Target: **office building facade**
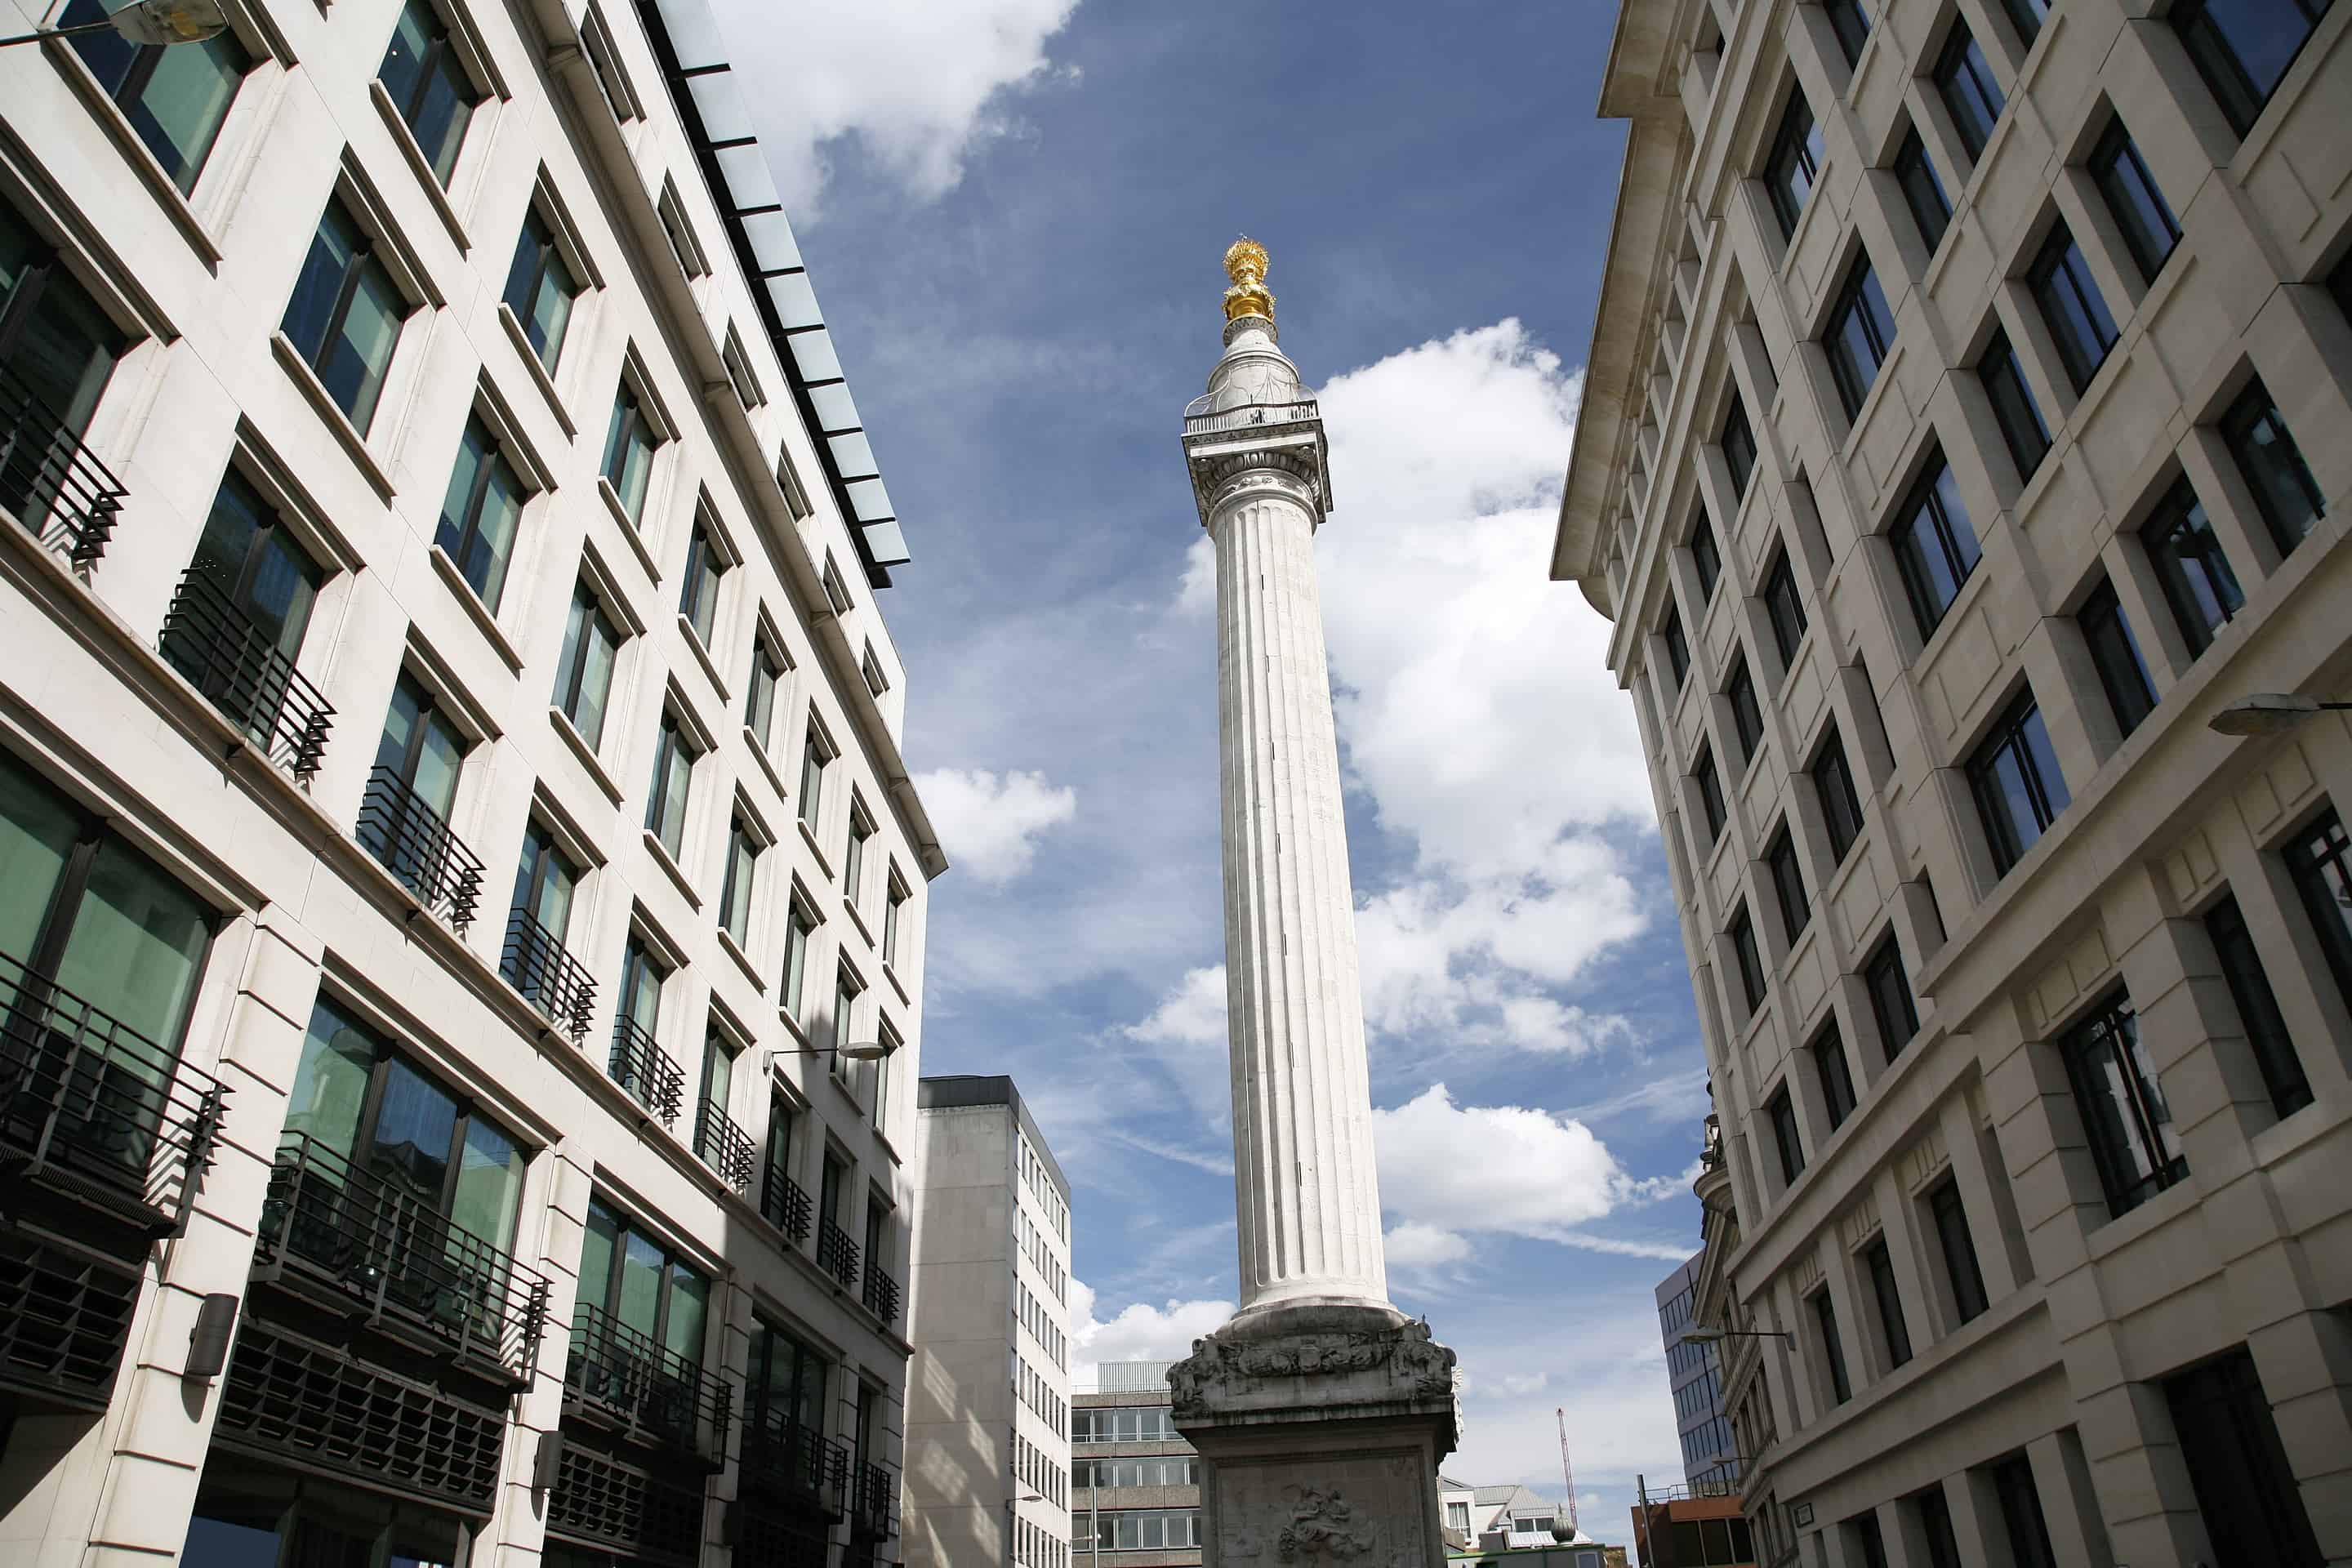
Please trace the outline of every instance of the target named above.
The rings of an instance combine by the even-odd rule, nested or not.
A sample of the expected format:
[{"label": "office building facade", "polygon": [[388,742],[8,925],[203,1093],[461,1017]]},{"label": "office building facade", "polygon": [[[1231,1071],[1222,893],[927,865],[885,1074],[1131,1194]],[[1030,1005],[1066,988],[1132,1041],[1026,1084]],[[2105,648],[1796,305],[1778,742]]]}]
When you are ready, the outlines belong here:
[{"label": "office building facade", "polygon": [[1010,1078],[957,1076],[922,1079],[919,1087],[916,1231],[910,1337],[915,1350],[908,1414],[904,1561],[914,1568],[957,1568],[984,1564],[1069,1568],[1071,1395],[1069,1313],[1071,1215],[1068,1182]]},{"label": "office building facade", "polygon": [[1696,1315],[1726,1331],[1723,1375],[1760,1558],[1817,1564],[2322,1563],[2352,1554],[2352,731],[2332,712],[2244,739],[2214,731],[2251,694],[2345,699],[2352,581],[2352,197],[2342,180],[2352,11],[2284,0],[2145,6],[2107,0],[1658,0],[1621,10],[1601,110],[1629,122],[1626,161],[1552,566],[1615,624],[1609,651],[1646,746],[1719,1119],[1698,1185],[1708,1216]]},{"label": "office building facade", "polygon": [[1686,1484],[1698,1492],[1736,1493],[1738,1487],[1738,1450],[1723,1399],[1717,1342],[1684,1339],[1684,1331],[1693,1326],[1703,1253],[1680,1265],[1654,1289]]},{"label": "office building facade", "polygon": [[[0,50],[0,1559],[28,1564],[748,1564],[893,1560],[908,1342],[902,1335],[927,883],[945,865],[898,751],[905,684],[877,599],[905,552],[711,16],[698,1],[228,0],[222,34],[166,48],[93,35]],[[6,32],[103,19],[96,0],[7,7]]]},{"label": "office building facade", "polygon": [[1202,1563],[1201,1460],[1175,1428],[1166,1375],[1170,1363],[1103,1363],[1097,1391],[1074,1396],[1072,1450],[1073,1538],[1078,1563],[1088,1568],[1106,1561],[1129,1568],[1182,1568]]}]

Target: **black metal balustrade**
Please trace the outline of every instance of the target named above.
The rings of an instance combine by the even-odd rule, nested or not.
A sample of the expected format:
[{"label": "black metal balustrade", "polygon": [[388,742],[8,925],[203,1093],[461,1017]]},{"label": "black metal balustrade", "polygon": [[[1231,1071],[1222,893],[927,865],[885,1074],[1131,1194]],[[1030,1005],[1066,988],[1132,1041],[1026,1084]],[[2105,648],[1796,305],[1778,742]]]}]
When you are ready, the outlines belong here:
[{"label": "black metal balustrade", "polygon": [[559,939],[536,921],[529,911],[519,907],[512,911],[501,954],[500,973],[530,1002],[567,1030],[576,1045],[587,1032],[595,994],[595,982],[583,966],[567,952]]},{"label": "black metal balustrade", "polygon": [[878,1259],[869,1258],[866,1264],[862,1298],[865,1305],[887,1324],[896,1322],[900,1304],[900,1288],[897,1280],[878,1266]]},{"label": "black metal balustrade", "polygon": [[1260,427],[1305,424],[1320,418],[1318,401],[1310,396],[1275,402],[1248,401],[1246,394],[1231,391],[1205,395],[1193,400],[1185,410],[1183,434],[1188,437]]},{"label": "black metal balustrade", "polygon": [[158,648],[164,658],[269,757],[300,779],[307,779],[320,767],[335,710],[268,635],[252,623],[206,572],[193,567],[184,573],[166,616]]},{"label": "black metal balustrade", "polygon": [[859,1279],[859,1249],[849,1235],[832,1220],[828,1218],[820,1221],[818,1229],[817,1259],[819,1266],[834,1276],[844,1288],[856,1289]]},{"label": "black metal balustrade", "polygon": [[474,921],[484,873],[483,863],[462,843],[444,818],[392,767],[381,764],[371,770],[356,826],[357,840],[428,909],[445,914],[453,927],[463,932]]},{"label": "black metal balustrade", "polygon": [[34,394],[29,385],[12,371],[0,366],[0,506],[14,513],[22,526],[79,567],[87,568],[102,557],[126,491],[120,480],[84,446],[78,435]]},{"label": "black metal balustrade", "polygon": [[0,954],[0,1190],[20,1182],[38,1182],[79,1202],[94,1203],[152,1235],[167,1234],[182,1226],[212,1159],[228,1090],[215,1079],[180,1061],[176,1054],[100,1008]]},{"label": "black metal balustrade", "polygon": [[747,1188],[758,1163],[755,1147],[751,1138],[716,1104],[706,1098],[698,1103],[695,1130],[695,1151],[730,1187],[740,1194]]},{"label": "black metal balustrade", "polygon": [[898,1505],[898,1473],[890,1467],[867,1463],[857,1466],[853,1503],[853,1531],[877,1540],[886,1540],[895,1534]]},{"label": "black metal balustrade", "polygon": [[673,1450],[716,1466],[722,1458],[732,1416],[732,1390],[726,1382],[597,1308],[583,1301],[575,1309],[564,1379],[568,1398],[585,1415],[599,1416],[653,1447]]},{"label": "black metal balustrade", "polygon": [[777,1164],[768,1164],[762,1187],[761,1205],[763,1216],[795,1244],[808,1237],[813,1220],[813,1205],[809,1194]]},{"label": "black metal balustrade", "polygon": [[746,1498],[771,1497],[803,1502],[827,1514],[841,1513],[851,1459],[847,1447],[793,1420],[786,1410],[762,1405],[748,1411],[740,1458],[739,1490]]},{"label": "black metal balustrade", "polygon": [[322,1293],[345,1310],[359,1307],[371,1323],[421,1348],[453,1357],[485,1376],[520,1387],[532,1378],[547,1312],[548,1285],[543,1277],[439,1212],[437,1192],[428,1198],[403,1189],[304,1133],[286,1136],[274,1162],[263,1210],[254,1278]]},{"label": "black metal balustrade", "polygon": [[610,1076],[639,1103],[660,1119],[666,1126],[674,1126],[682,1108],[685,1085],[684,1072],[645,1029],[627,1017],[616,1018],[609,1066]]}]

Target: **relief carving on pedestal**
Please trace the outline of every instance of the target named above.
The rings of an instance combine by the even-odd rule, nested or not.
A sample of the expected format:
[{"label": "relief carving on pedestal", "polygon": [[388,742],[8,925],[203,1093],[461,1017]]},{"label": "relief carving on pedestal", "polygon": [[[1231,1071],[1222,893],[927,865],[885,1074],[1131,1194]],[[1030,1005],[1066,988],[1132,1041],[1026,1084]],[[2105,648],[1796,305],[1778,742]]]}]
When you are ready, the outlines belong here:
[{"label": "relief carving on pedestal", "polygon": [[1340,1563],[1365,1557],[1376,1549],[1375,1531],[1352,1524],[1354,1510],[1336,1489],[1327,1491],[1316,1487],[1286,1487],[1283,1494],[1293,1521],[1279,1533],[1276,1554],[1282,1563]]},{"label": "relief carving on pedestal", "polygon": [[1381,1331],[1303,1333],[1252,1342],[1233,1342],[1212,1337],[1195,1340],[1192,1356],[1171,1367],[1168,1374],[1174,1409],[1179,1415],[1204,1413],[1214,1394],[1242,1393],[1249,1384],[1265,1380],[1348,1374],[1384,1369],[1392,1384],[1407,1384],[1412,1394],[1427,1397],[1451,1394],[1455,1352],[1433,1342],[1426,1323],[1415,1321]]}]

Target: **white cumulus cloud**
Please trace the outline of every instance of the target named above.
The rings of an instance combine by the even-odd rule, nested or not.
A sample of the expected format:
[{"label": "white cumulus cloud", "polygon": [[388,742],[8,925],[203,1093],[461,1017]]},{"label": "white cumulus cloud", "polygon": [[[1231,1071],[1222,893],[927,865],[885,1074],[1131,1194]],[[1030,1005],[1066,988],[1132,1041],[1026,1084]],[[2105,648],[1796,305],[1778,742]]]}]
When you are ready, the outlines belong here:
[{"label": "white cumulus cloud", "polygon": [[1027,870],[1034,858],[1041,834],[1073,818],[1077,805],[1075,789],[1052,785],[1042,773],[1034,772],[941,769],[919,774],[914,781],[950,859],[971,878],[989,884],[1007,883]]},{"label": "white cumulus cloud", "polygon": [[919,199],[935,199],[960,183],[967,158],[978,144],[1016,133],[1015,100],[1053,79],[1076,75],[1052,64],[1046,47],[1076,8],[1077,0],[862,0],[856,5],[793,6],[785,17],[754,0],[718,0],[729,26],[739,71],[783,201],[799,216],[814,208],[839,144],[854,138],[877,164]]},{"label": "white cumulus cloud", "polygon": [[1430,1224],[1409,1222],[1391,1226],[1384,1237],[1385,1259],[1391,1268],[1400,1269],[1438,1269],[1468,1261],[1474,1252],[1468,1241],[1457,1233]]},{"label": "white cumulus cloud", "polygon": [[1234,1302],[1210,1300],[1169,1300],[1161,1308],[1136,1301],[1106,1321],[1095,1318],[1095,1291],[1082,1280],[1072,1280],[1073,1388],[1090,1392],[1097,1385],[1100,1364],[1107,1362],[1175,1361],[1191,1354],[1192,1342],[1212,1332],[1234,1315]]}]

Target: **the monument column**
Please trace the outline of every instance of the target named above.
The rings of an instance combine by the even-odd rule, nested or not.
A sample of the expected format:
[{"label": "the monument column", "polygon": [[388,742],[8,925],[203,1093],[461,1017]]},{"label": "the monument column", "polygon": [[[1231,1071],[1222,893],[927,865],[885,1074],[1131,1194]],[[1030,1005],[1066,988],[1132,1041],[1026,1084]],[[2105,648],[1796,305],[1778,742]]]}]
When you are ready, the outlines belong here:
[{"label": "the monument column", "polygon": [[1178,1426],[1207,1461],[1202,1489],[1205,1563],[1356,1563],[1366,1568],[1443,1561],[1434,1468],[1456,1440],[1451,1353],[1387,1301],[1350,879],[1334,724],[1312,545],[1330,506],[1327,449],[1317,403],[1278,346],[1264,247],[1244,238],[1226,253],[1224,353],[1185,417],[1183,442],[1198,508],[1216,552],[1223,879],[1240,1269],[1240,1311],[1170,1373]]}]

